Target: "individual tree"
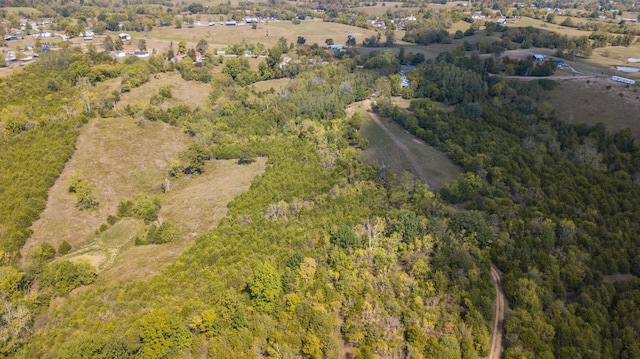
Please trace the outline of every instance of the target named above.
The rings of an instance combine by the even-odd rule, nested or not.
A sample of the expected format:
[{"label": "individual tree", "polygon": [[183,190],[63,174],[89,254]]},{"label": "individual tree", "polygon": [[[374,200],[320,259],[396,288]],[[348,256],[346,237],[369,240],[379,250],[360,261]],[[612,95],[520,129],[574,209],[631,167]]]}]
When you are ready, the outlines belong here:
[{"label": "individual tree", "polygon": [[334,40],[331,38],[327,38],[326,40],[325,38],[325,43],[327,46],[331,46],[334,45]]},{"label": "individual tree", "polygon": [[266,59],[267,66],[271,69],[275,69],[281,61],[282,51],[280,47],[279,46],[275,46],[268,50],[268,55]]},{"label": "individual tree", "polygon": [[180,41],[178,44],[178,54],[185,54],[187,50],[186,46],[186,42],[184,41]]},{"label": "individual tree", "polygon": [[141,51],[145,51],[147,49],[146,40],[144,39],[140,39],[138,42],[138,49]]},{"label": "individual tree", "polygon": [[388,30],[386,31],[385,32],[385,46],[388,47],[393,46],[396,40],[395,37],[395,32],[392,30]]},{"label": "individual tree", "polygon": [[70,252],[72,248],[68,241],[67,240],[63,240],[63,242],[59,245],[58,252],[61,255],[65,255]]},{"label": "individual tree", "polygon": [[114,45],[115,50],[120,51],[124,49],[124,44],[121,38],[119,37],[115,40]]},{"label": "individual tree", "polygon": [[108,52],[116,50],[115,49],[115,45],[112,39],[109,35],[107,35],[104,40],[103,44],[105,51],[109,51]]},{"label": "individual tree", "polygon": [[179,357],[183,350],[190,345],[191,340],[191,336],[188,330],[180,318],[167,309],[161,309],[153,310],[140,319],[139,324],[139,335],[142,346],[142,353],[144,358],[164,358]]},{"label": "individual tree", "polygon": [[277,302],[277,298],[282,294],[282,285],[280,276],[273,265],[267,262],[264,263],[259,265],[254,269],[252,278],[248,281],[248,286],[252,301],[257,308],[266,312],[272,312],[275,308]]},{"label": "individual tree", "polygon": [[352,35],[348,35],[346,43],[346,46],[351,47],[355,46],[356,44],[356,39]]},{"label": "individual tree", "polygon": [[334,232],[330,238],[330,242],[335,245],[341,248],[346,249],[353,249],[361,247],[362,242],[357,236],[351,227],[346,225],[342,225]]},{"label": "individual tree", "polygon": [[298,36],[297,39],[297,44],[298,46],[303,45],[305,44],[306,40],[306,38],[302,36]]},{"label": "individual tree", "polygon": [[208,46],[208,44],[206,40],[204,39],[200,39],[197,44],[196,47],[196,51],[201,52],[199,53],[204,54],[206,50],[207,52]]}]

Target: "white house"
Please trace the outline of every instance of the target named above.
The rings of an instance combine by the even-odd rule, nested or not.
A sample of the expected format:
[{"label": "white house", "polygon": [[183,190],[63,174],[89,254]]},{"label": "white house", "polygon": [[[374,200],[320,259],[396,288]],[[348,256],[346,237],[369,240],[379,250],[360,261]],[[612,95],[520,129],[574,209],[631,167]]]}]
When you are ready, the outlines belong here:
[{"label": "white house", "polygon": [[123,33],[121,33],[118,35],[121,40],[131,40],[131,36],[129,34]]}]

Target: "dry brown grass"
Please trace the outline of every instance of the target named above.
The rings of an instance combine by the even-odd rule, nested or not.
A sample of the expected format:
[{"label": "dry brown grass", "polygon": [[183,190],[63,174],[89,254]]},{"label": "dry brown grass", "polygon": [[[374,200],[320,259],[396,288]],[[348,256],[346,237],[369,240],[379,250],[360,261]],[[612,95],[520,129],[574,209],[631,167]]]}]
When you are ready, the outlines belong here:
[{"label": "dry brown grass", "polygon": [[630,128],[635,138],[640,139],[640,123],[637,118],[640,111],[640,93],[637,86],[628,86],[624,84],[601,78],[595,78],[587,80],[583,79],[569,80],[563,80],[557,88],[548,93],[546,100],[554,106],[558,115],[561,120],[573,123],[585,123],[591,125],[601,122],[605,124],[607,129],[612,132],[616,132],[625,128]]},{"label": "dry brown grass", "polygon": [[103,282],[122,281],[146,278],[154,274],[165,265],[169,264],[177,256],[191,245],[195,236],[208,231],[216,226],[218,222],[227,212],[227,203],[241,193],[248,189],[253,178],[264,171],[266,163],[266,158],[258,158],[254,163],[247,165],[238,165],[236,160],[211,161],[206,164],[204,173],[198,177],[180,179],[173,182],[174,188],[167,194],[161,197],[162,207],[159,214],[160,218],[176,223],[183,238],[175,242],[161,245],[132,246],[133,240],[129,239],[126,244],[127,248],[111,261],[110,265],[99,275],[99,281]]},{"label": "dry brown grass", "polygon": [[[265,169],[266,159],[260,158],[250,165],[239,165],[233,160],[207,162],[204,173],[195,177],[184,177],[169,181],[172,189],[164,194],[160,187],[167,176],[170,160],[179,158],[191,142],[190,138],[180,129],[158,122],[143,122],[143,126],[137,125],[134,119],[123,117],[93,120],[83,127],[77,141],[77,150],[50,191],[46,209],[32,227],[34,233],[22,250],[26,253],[33,247],[45,241],[57,246],[65,239],[73,246],[72,252],[63,258],[92,264],[100,274],[101,281],[127,280],[149,276],[168,263],[190,245],[194,236],[212,229],[227,212],[226,204],[236,196],[249,188],[251,180]],[[145,237],[146,226],[139,219],[122,219],[102,233],[95,231],[106,222],[107,215],[116,215],[118,202],[122,199],[132,199],[140,193],[159,198],[162,204],[159,219],[176,223],[181,240],[160,246],[155,245],[134,247],[134,237]],[[96,209],[81,211],[75,207],[76,198],[68,192],[69,176],[76,172],[81,173],[90,184],[100,204]]]},{"label": "dry brown grass", "polygon": [[[287,21],[277,21],[261,22],[255,30],[246,25],[238,26],[195,26],[191,28],[185,27],[178,29],[172,26],[155,28],[145,37],[145,33],[137,32],[128,32],[134,39],[127,45],[131,50],[135,49],[138,39],[146,39],[148,49],[154,49],[159,52],[167,52],[171,44],[176,50],[179,41],[185,41],[188,47],[195,47],[199,39],[205,39],[208,43],[211,50],[221,50],[230,45],[245,43],[250,44],[262,43],[268,48],[273,47],[282,36],[290,42],[295,43],[298,36],[306,37],[306,43],[310,45],[316,43],[323,47],[327,38],[333,38],[336,44],[345,44],[348,34],[353,35],[359,44],[366,37],[376,33],[374,31],[341,24],[324,22],[318,19],[302,21],[299,26]],[[208,20],[208,16],[203,16],[203,22]],[[112,32],[110,36],[115,37],[118,33]],[[211,18],[218,22],[217,15]]]},{"label": "dry brown grass", "polygon": [[[205,104],[211,89],[211,84],[183,80],[179,73],[175,72],[152,75],[150,81],[137,88],[132,89],[130,93],[123,95],[121,100],[116,106],[116,111],[122,111],[126,105],[132,105],[137,103],[145,106],[149,104],[151,97],[157,94],[159,86],[164,85],[168,85],[171,89],[173,98],[165,99],[161,107],[167,108],[183,104],[192,108],[201,107]],[[120,79],[116,79],[107,82],[100,86],[105,86],[108,91],[113,90],[119,90]]]},{"label": "dry brown grass", "polygon": [[[34,232],[22,251],[28,251],[31,247],[46,241],[57,247],[65,238],[75,248],[81,247],[94,239],[94,232],[105,222],[108,215],[115,215],[119,199],[132,198],[140,192],[159,193],[162,180],[167,172],[170,160],[179,158],[189,145],[190,139],[183,131],[160,122],[146,122],[144,127],[137,126],[134,119],[124,117],[92,120],[82,128],[76,144],[77,149],[49,193],[47,205],[40,218],[32,226]],[[75,207],[76,198],[68,192],[69,177],[76,172],[81,173],[91,186],[100,204],[96,209],[81,211]]]},{"label": "dry brown grass", "polygon": [[267,91],[273,89],[278,92],[285,88],[291,81],[291,80],[287,78],[278,79],[256,82],[250,86],[254,86],[256,91]]}]

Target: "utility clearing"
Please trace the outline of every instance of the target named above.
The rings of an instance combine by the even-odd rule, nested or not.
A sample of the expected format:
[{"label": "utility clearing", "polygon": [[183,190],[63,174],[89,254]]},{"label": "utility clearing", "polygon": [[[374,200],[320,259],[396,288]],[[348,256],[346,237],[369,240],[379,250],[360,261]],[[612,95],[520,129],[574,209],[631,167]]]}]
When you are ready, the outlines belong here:
[{"label": "utility clearing", "polygon": [[361,128],[362,134],[369,142],[369,146],[364,152],[364,161],[371,163],[377,163],[397,173],[401,173],[407,171],[412,173],[422,181],[428,185],[431,191],[439,191],[444,184],[458,177],[463,170],[449,159],[447,155],[407,132],[402,126],[390,120],[382,118],[376,114],[369,111],[371,103],[370,99],[349,105],[347,113],[351,114],[356,111],[362,112],[364,120]]}]

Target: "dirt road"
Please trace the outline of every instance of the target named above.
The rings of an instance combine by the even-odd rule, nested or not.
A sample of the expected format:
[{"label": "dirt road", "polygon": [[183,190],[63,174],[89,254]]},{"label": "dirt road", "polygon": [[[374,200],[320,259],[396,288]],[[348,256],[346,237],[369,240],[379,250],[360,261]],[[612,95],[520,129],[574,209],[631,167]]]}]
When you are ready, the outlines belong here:
[{"label": "dirt road", "polygon": [[505,304],[505,296],[501,284],[501,275],[496,266],[492,264],[491,269],[491,275],[495,290],[496,290],[495,313],[492,336],[491,341],[490,352],[487,358],[490,359],[500,359],[503,348],[503,332],[504,326]]}]

